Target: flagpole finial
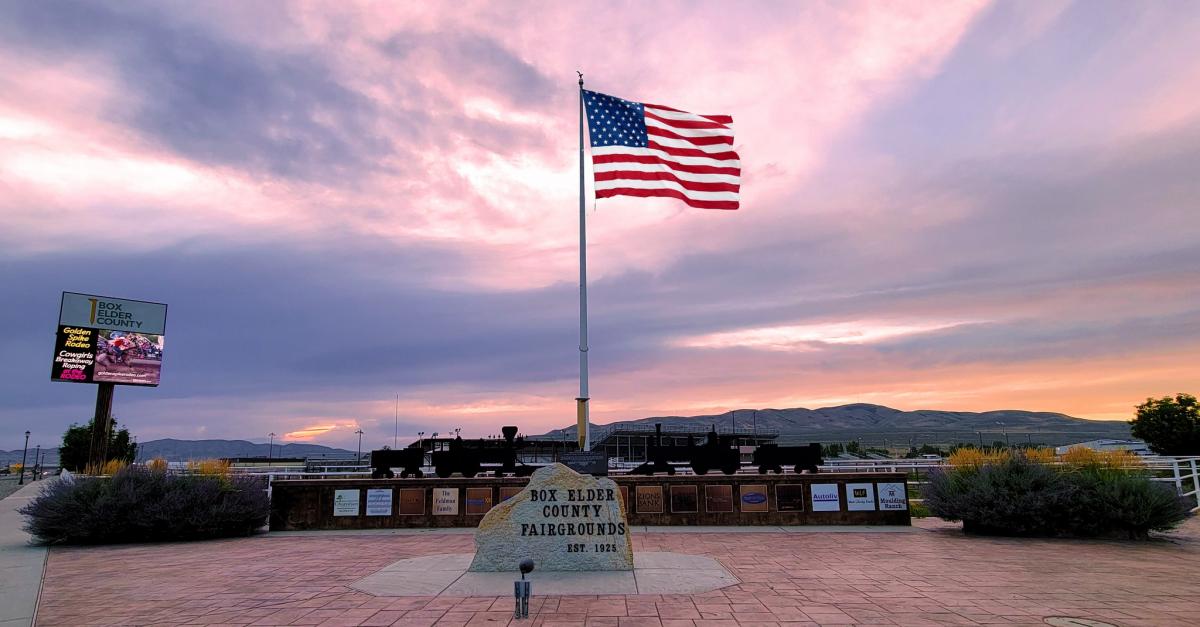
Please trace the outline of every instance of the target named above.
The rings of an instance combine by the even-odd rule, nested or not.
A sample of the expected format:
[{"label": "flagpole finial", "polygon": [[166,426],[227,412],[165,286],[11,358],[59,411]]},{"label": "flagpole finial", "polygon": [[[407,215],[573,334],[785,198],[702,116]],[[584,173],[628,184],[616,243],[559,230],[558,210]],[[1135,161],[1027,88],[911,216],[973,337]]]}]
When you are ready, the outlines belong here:
[{"label": "flagpole finial", "polygon": [[579,85],[582,87],[584,83],[583,78],[583,76],[582,72],[577,70],[577,73],[579,77]]}]

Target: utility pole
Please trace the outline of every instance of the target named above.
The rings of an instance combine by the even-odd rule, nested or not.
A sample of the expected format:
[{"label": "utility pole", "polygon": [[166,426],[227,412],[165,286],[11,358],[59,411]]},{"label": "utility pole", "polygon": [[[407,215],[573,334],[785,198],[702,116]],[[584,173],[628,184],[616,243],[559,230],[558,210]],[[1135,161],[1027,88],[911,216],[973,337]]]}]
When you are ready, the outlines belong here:
[{"label": "utility pole", "polygon": [[358,436],[358,446],[356,454],[356,465],[361,464],[361,450],[362,436],[364,432],[360,428],[355,432]]},{"label": "utility pole", "polygon": [[273,440],[276,435],[273,431],[269,435],[269,447],[268,460],[269,466],[273,459]]},{"label": "utility pole", "polygon": [[24,434],[25,440],[19,480],[18,485],[23,485],[24,474],[25,468],[27,451],[28,445],[28,441],[31,434],[30,430],[26,430]]}]

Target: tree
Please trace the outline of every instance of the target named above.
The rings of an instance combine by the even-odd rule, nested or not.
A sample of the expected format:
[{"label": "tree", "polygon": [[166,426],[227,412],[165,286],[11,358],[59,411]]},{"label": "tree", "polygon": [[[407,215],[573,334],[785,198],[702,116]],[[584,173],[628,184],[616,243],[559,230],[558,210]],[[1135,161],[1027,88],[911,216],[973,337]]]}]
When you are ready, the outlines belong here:
[{"label": "tree", "polygon": [[1167,396],[1159,399],[1147,398],[1146,402],[1137,406],[1137,416],[1130,422],[1132,435],[1147,442],[1152,450],[1163,455],[1200,455],[1200,407],[1195,396],[1179,393],[1174,398]]},{"label": "tree", "polygon": [[[93,422],[84,426],[72,424],[65,433],[59,450],[60,464],[63,468],[76,472],[84,471],[89,461],[89,452],[91,443]],[[122,428],[109,434],[108,444],[104,462],[116,460],[132,463],[136,456],[136,443],[131,442],[131,436],[127,428]]]}]

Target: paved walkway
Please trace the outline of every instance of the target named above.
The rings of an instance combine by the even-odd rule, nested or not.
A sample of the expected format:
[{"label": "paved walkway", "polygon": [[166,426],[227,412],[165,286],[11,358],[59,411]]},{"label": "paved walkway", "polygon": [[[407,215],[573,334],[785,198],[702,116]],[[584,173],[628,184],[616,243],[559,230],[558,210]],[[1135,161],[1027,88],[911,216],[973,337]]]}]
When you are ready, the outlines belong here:
[{"label": "paved walkway", "polygon": [[35,497],[48,480],[29,483],[16,492],[0,501],[0,627],[28,626],[32,624],[37,602],[47,550],[29,545],[30,536],[22,530],[23,517],[16,511]]},{"label": "paved walkway", "polygon": [[[1137,543],[1101,541],[1031,540],[966,537],[952,525],[929,523],[910,533],[634,533],[634,551],[662,551],[712,556],[743,582],[702,595],[535,596],[529,620],[512,624],[533,627],[782,627],[783,623],[814,625],[1044,624],[1046,616],[1071,616],[1130,626],[1195,625],[1200,612],[1200,524],[1193,519],[1185,532],[1167,540]],[[51,549],[38,618],[38,625],[134,624],[397,625],[412,627],[506,627],[511,619],[512,597],[379,597],[350,588],[350,584],[402,558],[471,552],[470,534],[410,534],[406,535],[267,536],[196,543]]]}]

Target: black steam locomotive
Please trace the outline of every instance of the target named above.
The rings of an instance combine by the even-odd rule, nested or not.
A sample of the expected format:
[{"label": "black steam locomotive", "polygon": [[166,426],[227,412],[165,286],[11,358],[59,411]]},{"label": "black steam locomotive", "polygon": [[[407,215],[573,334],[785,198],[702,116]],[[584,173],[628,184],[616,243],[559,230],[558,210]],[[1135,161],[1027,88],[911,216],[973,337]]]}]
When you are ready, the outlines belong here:
[{"label": "black steam locomotive", "polygon": [[[662,424],[656,424],[655,436],[648,446],[647,461],[631,470],[631,474],[652,475],[657,473],[676,474],[673,463],[688,464],[695,474],[703,475],[714,469],[729,475],[735,474],[741,467],[740,455],[735,436],[717,434],[715,427],[708,433],[705,443],[697,446],[690,435],[685,445],[662,444]],[[784,473],[784,466],[792,466],[795,472],[818,472],[818,466],[823,463],[820,445],[815,443],[804,446],[781,446],[771,442],[756,447],[753,456],[753,463],[762,475],[771,472]]]},{"label": "black steam locomotive", "polygon": [[504,426],[502,430],[503,439],[464,439],[460,437],[420,440],[403,449],[393,450],[384,449],[371,451],[372,478],[391,478],[395,476],[393,468],[402,468],[401,477],[422,477],[427,452],[436,475],[446,479],[457,472],[466,477],[474,477],[482,472],[494,472],[496,476],[513,475],[521,477],[530,475],[541,466],[526,464],[518,457],[518,451],[527,447],[525,439],[516,437],[518,430],[517,426]]},{"label": "black steam locomotive", "polygon": [[740,455],[734,436],[716,434],[715,427],[708,433],[704,444],[697,446],[692,436],[688,437],[686,445],[662,444],[662,424],[656,424],[656,431],[653,441],[648,444],[647,461],[631,470],[631,474],[653,475],[662,471],[671,476],[676,472],[672,462],[686,462],[692,469],[695,474],[707,474],[709,470],[716,469],[728,475],[735,474],[740,468]]}]

